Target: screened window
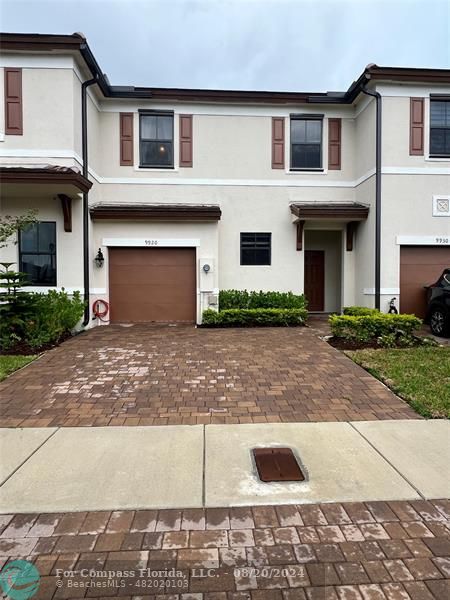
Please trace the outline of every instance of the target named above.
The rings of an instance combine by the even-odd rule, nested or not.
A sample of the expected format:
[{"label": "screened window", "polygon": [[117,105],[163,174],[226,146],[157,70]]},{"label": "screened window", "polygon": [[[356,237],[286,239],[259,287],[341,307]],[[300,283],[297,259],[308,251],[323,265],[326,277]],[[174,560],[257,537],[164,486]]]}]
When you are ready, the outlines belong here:
[{"label": "screened window", "polygon": [[56,286],[56,222],[39,222],[32,225],[19,233],[19,270],[28,275],[29,282],[35,285],[50,286]]},{"label": "screened window", "polygon": [[432,100],[430,102],[430,156],[441,157],[446,157],[450,156],[450,100]]},{"label": "screened window", "polygon": [[271,233],[240,233],[240,265],[271,265]]},{"label": "screened window", "polygon": [[290,122],[291,126],[290,132],[291,154],[291,169],[322,169],[322,118],[302,118],[292,117]]},{"label": "screened window", "polygon": [[148,167],[173,168],[173,114],[162,113],[164,114],[140,114],[140,167]]}]

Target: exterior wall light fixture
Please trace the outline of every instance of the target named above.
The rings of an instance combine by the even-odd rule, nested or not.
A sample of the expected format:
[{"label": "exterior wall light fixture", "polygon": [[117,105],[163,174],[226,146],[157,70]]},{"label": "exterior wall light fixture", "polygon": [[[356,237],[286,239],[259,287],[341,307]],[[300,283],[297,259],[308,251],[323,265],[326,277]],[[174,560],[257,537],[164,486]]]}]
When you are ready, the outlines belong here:
[{"label": "exterior wall light fixture", "polygon": [[98,268],[102,268],[104,263],[104,256],[100,248],[99,247],[97,255],[95,257],[94,261],[95,263]]}]

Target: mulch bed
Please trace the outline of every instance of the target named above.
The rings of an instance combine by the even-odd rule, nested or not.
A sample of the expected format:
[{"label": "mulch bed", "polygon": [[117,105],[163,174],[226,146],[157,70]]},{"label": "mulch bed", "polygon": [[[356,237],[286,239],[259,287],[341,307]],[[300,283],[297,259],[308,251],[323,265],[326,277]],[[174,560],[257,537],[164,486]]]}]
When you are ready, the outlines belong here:
[{"label": "mulch bed", "polygon": [[32,347],[27,343],[22,341],[18,343],[13,346],[6,349],[0,348],[0,355],[18,355],[27,356],[36,354],[40,354],[51,349],[60,345],[68,339],[73,337],[70,332],[63,335],[57,342],[53,342],[45,344],[39,347]]},{"label": "mulch bed", "polygon": [[[376,339],[365,342],[354,340],[349,340],[333,336],[326,339],[327,342],[336,349],[344,351],[351,351],[365,349],[385,349],[384,347],[379,345]],[[406,346],[399,344],[393,348],[402,349],[424,345],[424,342],[422,338],[414,336],[414,343],[410,346]]]},{"label": "mulch bed", "polygon": [[330,345],[339,350],[347,350],[372,349],[380,349],[381,347],[377,342],[377,340],[372,340],[368,342],[364,342],[353,340],[348,340],[334,336],[326,340]]}]

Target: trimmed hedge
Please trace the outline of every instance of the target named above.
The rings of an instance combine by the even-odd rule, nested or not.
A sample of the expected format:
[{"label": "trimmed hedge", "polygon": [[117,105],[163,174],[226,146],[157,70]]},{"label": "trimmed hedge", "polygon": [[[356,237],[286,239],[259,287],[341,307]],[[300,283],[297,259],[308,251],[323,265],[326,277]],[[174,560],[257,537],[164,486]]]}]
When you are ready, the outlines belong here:
[{"label": "trimmed hedge", "polygon": [[352,306],[348,307],[343,307],[343,315],[354,316],[365,316],[369,315],[380,314],[379,310],[375,308],[364,307],[360,306]]},{"label": "trimmed hedge", "polygon": [[272,291],[268,292],[258,291],[236,290],[233,289],[229,290],[221,290],[219,293],[219,311],[231,309],[272,309],[276,308],[289,309],[306,309],[307,305],[306,299],[304,295],[296,295],[291,292],[280,292]]},{"label": "trimmed hedge", "polygon": [[203,312],[202,325],[209,327],[241,327],[264,326],[271,327],[294,326],[299,326],[304,325],[307,317],[307,310],[304,308],[281,308],[237,309],[222,309],[219,313],[214,310],[208,309]]},{"label": "trimmed hedge", "polygon": [[413,315],[403,314],[388,314],[376,312],[376,314],[371,314],[359,316],[347,315],[334,315],[330,316],[329,321],[333,335],[336,337],[363,342],[367,342],[379,338],[390,336],[394,338],[410,338],[413,334],[422,324],[422,320]]}]

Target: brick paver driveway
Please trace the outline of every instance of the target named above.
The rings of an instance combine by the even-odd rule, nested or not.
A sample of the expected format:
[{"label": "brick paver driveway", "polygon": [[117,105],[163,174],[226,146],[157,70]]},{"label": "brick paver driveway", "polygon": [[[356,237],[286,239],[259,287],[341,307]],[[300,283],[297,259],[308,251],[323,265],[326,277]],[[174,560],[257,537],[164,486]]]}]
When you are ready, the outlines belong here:
[{"label": "brick paver driveway", "polygon": [[333,421],[417,418],[416,413],[381,384],[337,350],[332,348],[308,328],[278,329],[207,330],[184,326],[179,327],[135,325],[127,328],[120,326],[99,327],[80,335],[49,352],[26,368],[14,374],[0,385],[0,426],[81,426],[275,422]]},{"label": "brick paver driveway", "polygon": [[427,501],[245,507],[218,509],[123,511],[89,513],[6,515],[0,517],[0,564],[25,557],[32,561],[41,574],[40,587],[35,600],[94,597],[116,597],[126,600],[431,600],[448,600],[450,568],[450,502],[443,500]]}]

